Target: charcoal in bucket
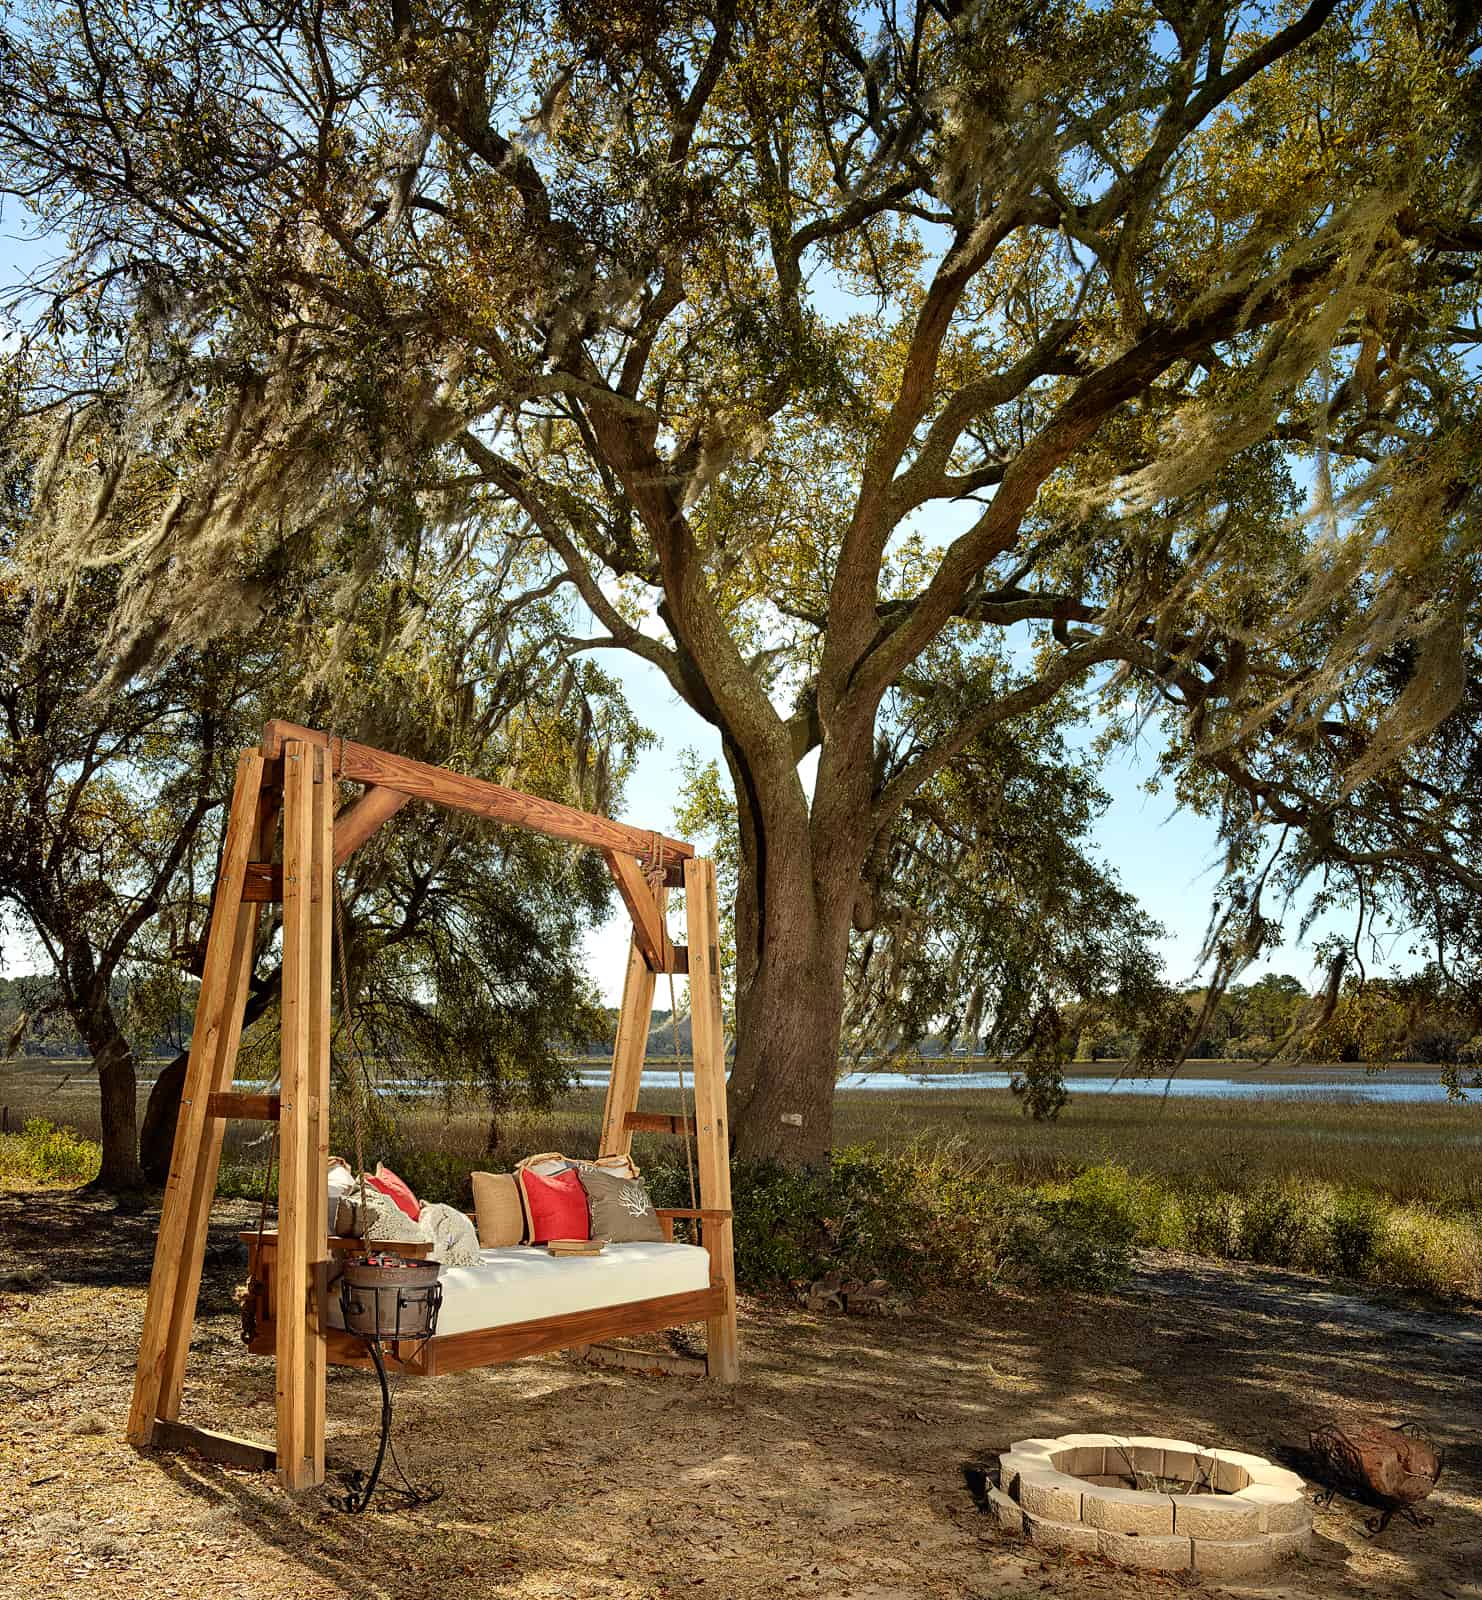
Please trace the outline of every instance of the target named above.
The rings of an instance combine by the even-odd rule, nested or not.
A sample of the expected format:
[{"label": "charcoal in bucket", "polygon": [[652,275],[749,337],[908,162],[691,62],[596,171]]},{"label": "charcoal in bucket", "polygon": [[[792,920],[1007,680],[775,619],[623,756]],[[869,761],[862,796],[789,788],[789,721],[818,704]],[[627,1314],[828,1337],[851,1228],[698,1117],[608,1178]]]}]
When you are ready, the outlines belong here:
[{"label": "charcoal in bucket", "polygon": [[422,1340],[433,1335],[441,1299],[440,1264],[386,1254],[375,1254],[346,1261],[339,1290],[345,1326],[349,1332],[371,1340]]}]

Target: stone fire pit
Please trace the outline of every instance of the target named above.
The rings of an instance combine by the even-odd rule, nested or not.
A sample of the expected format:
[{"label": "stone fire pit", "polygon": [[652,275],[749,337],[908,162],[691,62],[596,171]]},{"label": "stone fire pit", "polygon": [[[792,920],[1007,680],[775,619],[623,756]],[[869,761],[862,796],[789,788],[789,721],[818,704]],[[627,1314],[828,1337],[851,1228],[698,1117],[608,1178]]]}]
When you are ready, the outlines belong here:
[{"label": "stone fire pit", "polygon": [[999,1458],[1000,1483],[989,1492],[990,1506],[1000,1525],[1041,1548],[1098,1554],[1120,1564],[1165,1571],[1193,1569],[1213,1578],[1251,1574],[1309,1548],[1313,1516],[1301,1477],[1256,1455],[1157,1437],[1079,1433],[1056,1438],[1020,1440]]}]

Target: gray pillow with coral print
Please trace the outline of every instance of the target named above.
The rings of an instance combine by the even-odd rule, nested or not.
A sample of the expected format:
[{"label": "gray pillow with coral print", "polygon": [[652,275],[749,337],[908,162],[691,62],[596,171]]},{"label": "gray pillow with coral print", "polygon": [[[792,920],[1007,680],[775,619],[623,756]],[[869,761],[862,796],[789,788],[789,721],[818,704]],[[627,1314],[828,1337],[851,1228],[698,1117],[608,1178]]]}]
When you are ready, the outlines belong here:
[{"label": "gray pillow with coral print", "polygon": [[592,1237],[614,1242],[663,1241],[665,1236],[642,1178],[630,1177],[593,1168],[578,1169],[578,1176],[588,1201]]}]

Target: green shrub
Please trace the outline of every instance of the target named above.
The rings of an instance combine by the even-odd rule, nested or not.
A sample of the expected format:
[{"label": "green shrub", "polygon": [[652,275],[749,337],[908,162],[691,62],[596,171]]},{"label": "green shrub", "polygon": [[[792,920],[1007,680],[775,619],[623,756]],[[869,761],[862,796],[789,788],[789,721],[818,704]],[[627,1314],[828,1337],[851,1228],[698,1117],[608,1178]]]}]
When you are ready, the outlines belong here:
[{"label": "green shrub", "polygon": [[1336,1195],[1328,1220],[1328,1252],[1330,1269],[1340,1276],[1357,1279],[1367,1278],[1378,1254],[1384,1223],[1384,1209],[1378,1197],[1367,1191],[1347,1187]]},{"label": "green shrub", "polygon": [[0,1173],[9,1178],[41,1184],[73,1185],[87,1183],[97,1176],[101,1165],[101,1146],[82,1138],[73,1129],[55,1126],[45,1118],[29,1118],[20,1134],[0,1136]]},{"label": "green shrub", "polygon": [[1440,1297],[1462,1296],[1482,1300],[1482,1230],[1471,1216],[1446,1217],[1427,1207],[1405,1206],[1390,1210],[1372,1275],[1378,1280]]},{"label": "green shrub", "polygon": [[1142,1198],[1138,1182],[1119,1165],[1101,1164],[1087,1168],[1067,1184],[1052,1185],[1031,1196],[1016,1213],[1005,1240],[1006,1263],[1015,1278],[1046,1288],[1078,1288],[1093,1292],[1105,1291],[1124,1278],[1130,1269],[1132,1247],[1138,1235]]},{"label": "green shrub", "polygon": [[1251,1261],[1280,1266],[1291,1266],[1300,1261],[1304,1236],[1308,1226],[1308,1211],[1299,1195],[1286,1186],[1271,1180],[1260,1180],[1244,1198],[1238,1220],[1236,1255]]},{"label": "green shrub", "polygon": [[1241,1207],[1237,1196],[1223,1188],[1201,1186],[1179,1195],[1180,1245],[1193,1253],[1232,1259],[1237,1255],[1240,1235]]},{"label": "green shrub", "polygon": [[[1139,1185],[1120,1168],[1097,1168],[1044,1192],[1012,1186],[955,1150],[917,1148],[890,1155],[865,1145],[838,1151],[823,1168],[800,1171],[769,1162],[736,1162],[731,1173],[738,1282],[747,1291],[769,1291],[834,1270],[858,1279],[879,1276],[914,1290],[952,1287],[983,1290],[1005,1280],[1046,1288],[1105,1289],[1125,1275],[1138,1228]],[[659,1206],[689,1204],[685,1169],[667,1164],[648,1169],[647,1178]]]}]

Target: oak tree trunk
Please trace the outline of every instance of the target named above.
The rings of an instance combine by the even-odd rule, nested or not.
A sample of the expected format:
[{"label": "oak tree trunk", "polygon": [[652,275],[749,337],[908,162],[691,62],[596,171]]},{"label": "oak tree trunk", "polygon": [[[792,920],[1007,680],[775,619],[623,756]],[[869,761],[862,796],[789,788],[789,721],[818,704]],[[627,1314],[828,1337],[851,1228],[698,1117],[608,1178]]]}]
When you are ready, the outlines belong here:
[{"label": "oak tree trunk", "polygon": [[733,1148],[736,1156],[812,1167],[826,1161],[832,1146],[833,1097],[838,1065],[851,913],[864,845],[836,836],[816,846],[805,813],[800,831],[785,814],[786,827],[759,830],[743,805],[736,919],[737,963],[735,1049],[729,1096]]},{"label": "oak tree trunk", "polygon": [[145,1182],[138,1155],[137,1076],[133,1053],[110,1017],[99,1024],[98,1039],[88,1038],[99,1080],[100,1097],[102,1162],[96,1185],[106,1190],[125,1191],[141,1188]]},{"label": "oak tree trunk", "polygon": [[776,1159],[792,1165],[817,1165],[826,1159],[832,1146],[832,1119],[843,1001],[843,958],[834,959],[828,941],[817,939],[812,928],[781,929],[766,945],[749,989],[737,994],[736,1053],[731,1082],[731,1113],[735,1155],[742,1158]]},{"label": "oak tree trunk", "polygon": [[189,1051],[181,1051],[159,1073],[148,1096],[139,1139],[140,1166],[145,1177],[151,1184],[162,1186],[168,1179],[181,1100],[189,1059]]}]

